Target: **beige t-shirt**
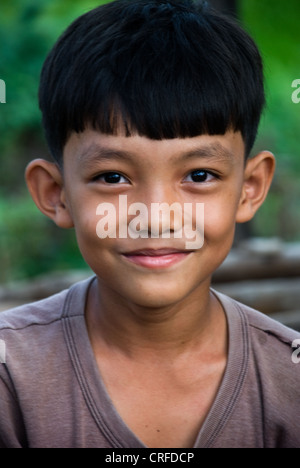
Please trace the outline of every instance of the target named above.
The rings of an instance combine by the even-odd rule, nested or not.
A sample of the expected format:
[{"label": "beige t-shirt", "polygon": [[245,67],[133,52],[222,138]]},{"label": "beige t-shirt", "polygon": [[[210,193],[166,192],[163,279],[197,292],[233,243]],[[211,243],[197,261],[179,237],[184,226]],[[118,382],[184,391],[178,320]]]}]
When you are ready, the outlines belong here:
[{"label": "beige t-shirt", "polygon": [[[85,303],[88,289],[93,279],[89,279],[45,300],[0,314],[0,448],[145,448],[145,446],[125,424],[114,407],[105,388],[97,367],[89,340],[84,318]],[[197,437],[194,448],[300,448],[300,365],[297,352],[292,346],[300,335],[263,315],[220,294],[216,293],[226,312],[229,334],[229,347],[227,367],[216,398]]]}]

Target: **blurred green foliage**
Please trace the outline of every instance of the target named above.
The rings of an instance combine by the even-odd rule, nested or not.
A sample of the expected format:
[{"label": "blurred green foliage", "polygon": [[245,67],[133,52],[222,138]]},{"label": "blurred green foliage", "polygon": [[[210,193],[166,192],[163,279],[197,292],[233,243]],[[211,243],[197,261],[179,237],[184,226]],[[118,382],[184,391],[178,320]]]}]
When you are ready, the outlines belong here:
[{"label": "blurred green foliage", "polygon": [[9,280],[33,276],[53,270],[76,269],[80,269],[85,268],[85,264],[79,252],[76,242],[75,236],[70,232],[60,232],[56,226],[39,212],[29,197],[25,197],[16,201],[14,198],[0,200],[0,246],[1,258],[0,283],[5,282]]},{"label": "blurred green foliage", "polygon": [[299,28],[300,8],[300,2],[296,0],[285,2],[278,0],[239,0],[240,16],[246,29],[252,36],[260,49],[264,60],[267,103],[266,109],[262,119],[257,140],[254,151],[268,149],[275,154],[277,161],[277,168],[273,185],[270,193],[266,201],[254,219],[253,227],[255,235],[276,236],[288,241],[300,240],[300,149],[299,145],[300,113],[300,104],[293,103],[291,97],[294,90],[291,85],[293,81],[300,78],[300,32]]},{"label": "blurred green foliage", "polygon": [[0,151],[1,155],[0,166],[0,190],[6,192],[19,192],[20,174],[23,174],[24,164],[31,159],[35,152],[45,151],[40,122],[40,114],[37,101],[37,95],[40,71],[47,54],[58,37],[70,23],[75,18],[105,1],[93,0],[84,1],[68,0],[61,1],[57,0],[2,0],[1,4],[0,27],[0,78],[6,82],[6,104],[0,108]]},{"label": "blurred green foliage", "polygon": [[47,271],[72,268],[83,268],[85,265],[78,250],[74,232],[61,230],[39,212],[28,195],[24,180],[24,172],[28,161],[38,157],[49,158],[41,127],[37,96],[40,71],[45,57],[58,37],[76,17],[107,1],[95,0],[22,0],[2,0],[0,20],[0,78],[6,82],[6,104],[0,104],[0,259],[1,263],[0,282],[32,276]]},{"label": "blurred green foliage", "polygon": [[[73,19],[105,1],[95,0],[2,0],[0,22],[0,78],[6,82],[6,104],[0,104],[0,259],[1,263],[0,282],[58,269],[83,267],[84,263],[78,251],[74,231],[61,231],[37,210],[27,193],[23,175],[27,162],[37,157],[49,158],[42,134],[37,98],[39,76],[43,61],[54,42]],[[253,223],[254,235],[279,236],[286,240],[300,240],[300,212],[299,208],[300,190],[300,152],[299,148],[300,104],[294,104],[291,99],[292,91],[291,84],[294,79],[300,78],[300,36],[298,25],[300,14],[300,1],[294,0],[284,3],[280,0],[238,0],[240,20],[259,45],[265,64],[267,107],[262,120],[255,150],[268,149],[276,153],[278,164],[275,180],[269,197]]]}]

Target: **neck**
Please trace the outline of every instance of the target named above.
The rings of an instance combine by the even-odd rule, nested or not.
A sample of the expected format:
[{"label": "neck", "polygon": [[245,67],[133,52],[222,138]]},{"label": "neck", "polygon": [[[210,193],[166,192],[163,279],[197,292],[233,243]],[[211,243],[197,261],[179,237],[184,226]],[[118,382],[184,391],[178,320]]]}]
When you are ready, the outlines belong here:
[{"label": "neck", "polygon": [[136,304],[125,304],[121,297],[116,297],[115,293],[102,286],[101,282],[93,282],[89,295],[86,313],[86,318],[89,335],[94,349],[98,349],[103,346],[116,349],[129,356],[153,355],[166,356],[170,359],[170,355],[175,356],[199,346],[204,349],[211,350],[220,331],[220,322],[226,328],[225,318],[223,310],[216,298],[210,291],[210,283],[205,284],[195,290],[192,295],[178,303],[158,308],[143,307]]}]

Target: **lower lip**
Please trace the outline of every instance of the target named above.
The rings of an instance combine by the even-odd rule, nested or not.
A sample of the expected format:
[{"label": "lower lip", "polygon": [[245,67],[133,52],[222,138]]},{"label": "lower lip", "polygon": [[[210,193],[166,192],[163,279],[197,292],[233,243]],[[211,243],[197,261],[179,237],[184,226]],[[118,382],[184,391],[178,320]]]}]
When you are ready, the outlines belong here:
[{"label": "lower lip", "polygon": [[132,255],[126,255],[125,258],[132,263],[146,268],[153,269],[166,268],[171,266],[181,261],[188,256],[191,252],[185,253],[182,252],[178,253],[174,253],[165,255],[157,256]]}]

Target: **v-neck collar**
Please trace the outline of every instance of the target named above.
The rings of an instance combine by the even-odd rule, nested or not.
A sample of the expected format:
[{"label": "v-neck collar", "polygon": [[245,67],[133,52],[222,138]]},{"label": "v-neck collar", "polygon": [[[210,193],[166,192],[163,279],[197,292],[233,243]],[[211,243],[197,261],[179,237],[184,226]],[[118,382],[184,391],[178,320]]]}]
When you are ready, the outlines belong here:
[{"label": "v-neck collar", "polygon": [[[74,285],[69,291],[66,300],[62,317],[65,337],[66,342],[74,369],[88,408],[97,425],[113,448],[147,448],[145,444],[137,437],[125,423],[117,411],[106,389],[99,371],[89,338],[84,315],[86,302],[89,289],[95,277]],[[193,448],[207,448],[212,446],[215,440],[223,430],[234,408],[244,382],[248,366],[249,354],[249,349],[246,318],[238,304],[221,294],[213,291],[225,311],[228,325],[229,344],[227,364],[223,378],[214,402],[200,430]]]}]

